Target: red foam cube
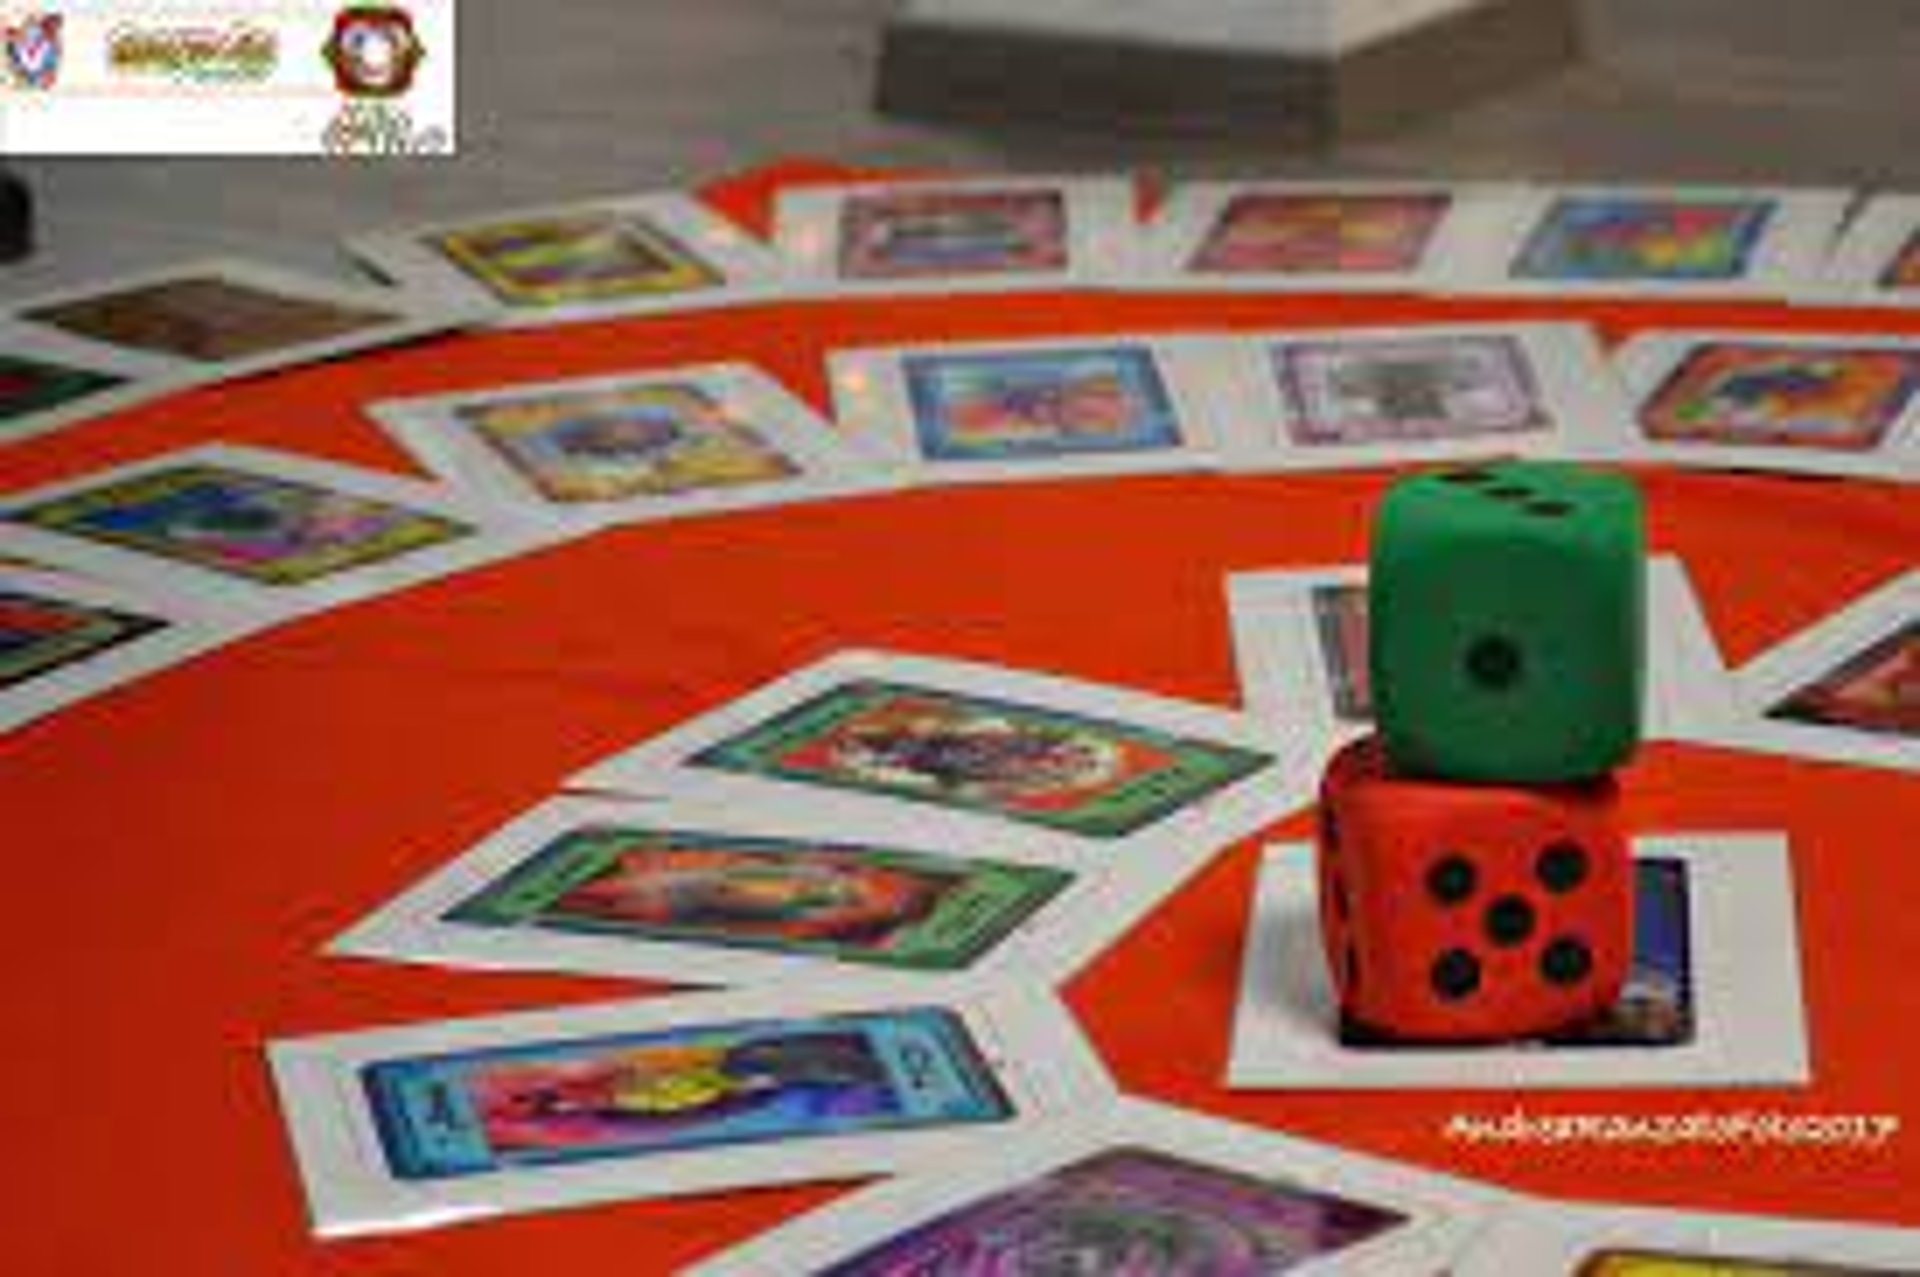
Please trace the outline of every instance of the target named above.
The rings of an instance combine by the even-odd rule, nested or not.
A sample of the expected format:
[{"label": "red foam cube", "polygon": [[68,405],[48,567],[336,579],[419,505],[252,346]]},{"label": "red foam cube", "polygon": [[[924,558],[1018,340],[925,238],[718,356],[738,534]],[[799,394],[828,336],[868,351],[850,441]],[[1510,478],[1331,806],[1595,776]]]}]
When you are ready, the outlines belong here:
[{"label": "red foam cube", "polygon": [[1616,1002],[1632,960],[1634,891],[1631,851],[1617,820],[1618,790],[1612,779],[1543,786],[1463,784],[1395,775],[1377,738],[1369,737],[1342,749],[1325,773],[1320,794],[1319,871],[1320,916],[1327,960],[1345,1017],[1368,1036],[1427,1042],[1494,1041],[1547,1034],[1592,1018]]}]

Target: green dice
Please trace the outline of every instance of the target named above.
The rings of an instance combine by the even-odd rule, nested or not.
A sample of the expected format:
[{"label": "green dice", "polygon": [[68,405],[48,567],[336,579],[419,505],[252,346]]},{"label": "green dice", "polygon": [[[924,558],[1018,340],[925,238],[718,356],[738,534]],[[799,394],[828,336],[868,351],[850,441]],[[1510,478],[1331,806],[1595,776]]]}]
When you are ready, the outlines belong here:
[{"label": "green dice", "polygon": [[1393,765],[1408,773],[1468,781],[1543,783],[1598,776],[1625,761],[1639,743],[1645,675],[1645,532],[1642,500],[1631,479],[1565,464],[1512,462],[1418,475],[1395,483],[1381,504],[1373,537],[1369,589],[1371,670],[1380,735]]}]

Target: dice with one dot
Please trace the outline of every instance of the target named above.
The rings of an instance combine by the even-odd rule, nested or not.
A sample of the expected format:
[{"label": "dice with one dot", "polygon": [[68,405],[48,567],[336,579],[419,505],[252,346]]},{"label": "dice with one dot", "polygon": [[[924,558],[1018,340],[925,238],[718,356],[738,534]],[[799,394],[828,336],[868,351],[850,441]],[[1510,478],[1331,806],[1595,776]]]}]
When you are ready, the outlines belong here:
[{"label": "dice with one dot", "polygon": [[1516,462],[1419,474],[1394,484],[1381,504],[1372,541],[1369,583],[1370,662],[1379,732],[1397,768],[1457,780],[1548,783],[1598,776],[1628,759],[1640,738],[1645,660],[1645,534],[1642,501],[1631,479],[1562,463]]},{"label": "dice with one dot", "polygon": [[1617,789],[1610,779],[1554,786],[1460,785],[1395,774],[1376,736],[1343,748],[1329,767],[1321,787],[1318,859],[1319,907],[1325,953],[1343,1014],[1363,1037],[1416,1042],[1496,1041],[1551,1033],[1592,1018],[1615,1004],[1630,967],[1634,932],[1631,853],[1616,823]]}]

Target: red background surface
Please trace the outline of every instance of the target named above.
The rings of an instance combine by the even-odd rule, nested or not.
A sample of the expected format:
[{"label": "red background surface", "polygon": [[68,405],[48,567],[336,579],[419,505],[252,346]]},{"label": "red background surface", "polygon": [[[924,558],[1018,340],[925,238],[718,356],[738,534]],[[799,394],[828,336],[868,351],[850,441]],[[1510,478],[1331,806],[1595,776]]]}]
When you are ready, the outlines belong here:
[{"label": "red background surface", "polygon": [[[437,972],[321,957],[321,943],[400,888],[554,789],[571,771],[838,646],[885,646],[1049,670],[1227,704],[1237,699],[1221,581],[1229,570],[1356,561],[1385,474],[1159,478],[930,491],[621,530],[303,621],[40,722],[0,744],[9,905],[0,938],[8,991],[0,1079],[0,1262],[14,1273],[479,1274],[666,1271],[828,1198],[838,1189],[759,1191],[686,1202],[599,1207],[385,1239],[314,1243],[260,1052],[266,1039],[622,996],[635,986],[593,980]],[[1230,850],[1071,986],[1068,995],[1125,1086],[1146,1095],[1542,1192],[1644,1202],[1920,1223],[1920,858],[1920,788],[1909,775],[1660,745],[1626,777],[1633,817],[1642,830],[1786,829],[1793,839],[1816,1084],[1803,1090],[1231,1095],[1219,1087],[1258,839]],[[1750,305],[1038,294],[996,298],[840,301],[469,336],[193,392],[5,451],[0,482],[6,490],[216,437],[404,470],[408,462],[356,408],[369,399],[723,358],[754,360],[824,408],[823,351],[863,343],[1210,327],[1295,326],[1528,316],[1590,318],[1611,338],[1661,324],[1920,332],[1920,315]],[[1730,661],[1743,661],[1915,561],[1920,507],[1897,485],[1646,470],[1656,546],[1686,556]],[[1882,1149],[1532,1148],[1450,1145],[1440,1126],[1455,1111],[1497,1117],[1519,1102],[1530,1112],[1676,1113],[1749,1109],[1898,1115],[1908,1132]],[[722,207],[759,226],[778,184],[845,175],[803,162],[759,171],[710,190]]]}]

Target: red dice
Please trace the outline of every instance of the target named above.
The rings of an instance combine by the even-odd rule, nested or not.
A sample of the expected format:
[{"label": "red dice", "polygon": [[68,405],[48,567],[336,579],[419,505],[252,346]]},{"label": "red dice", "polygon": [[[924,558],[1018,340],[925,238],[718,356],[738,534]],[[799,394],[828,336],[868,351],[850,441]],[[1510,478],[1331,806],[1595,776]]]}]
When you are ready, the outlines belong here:
[{"label": "red dice", "polygon": [[1616,823],[1617,788],[1611,779],[1553,786],[1464,785],[1394,775],[1375,737],[1342,749],[1327,770],[1320,795],[1319,874],[1320,914],[1327,958],[1346,1018],[1366,1035],[1427,1042],[1488,1041],[1542,1035],[1595,1016],[1616,1001],[1631,963],[1633,891],[1631,852]]}]

